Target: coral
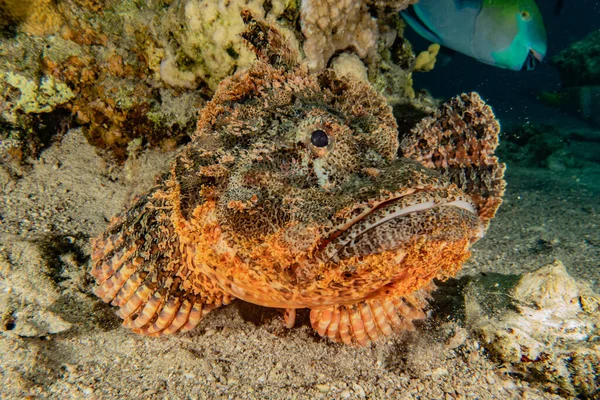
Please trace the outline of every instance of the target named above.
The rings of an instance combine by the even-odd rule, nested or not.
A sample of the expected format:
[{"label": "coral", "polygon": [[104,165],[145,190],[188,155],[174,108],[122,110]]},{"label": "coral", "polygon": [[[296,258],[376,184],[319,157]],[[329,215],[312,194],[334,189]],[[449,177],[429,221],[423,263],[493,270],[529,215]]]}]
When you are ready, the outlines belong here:
[{"label": "coral", "polygon": [[368,77],[367,70],[365,66],[360,59],[356,54],[347,53],[343,53],[332,60],[331,68],[335,71],[337,76],[350,76],[364,81],[368,81]]},{"label": "coral", "polygon": [[[109,156],[121,162],[127,155],[127,146],[132,139],[143,138],[144,145],[159,146],[165,141],[181,143],[194,125],[195,111],[208,95],[201,90],[188,92],[166,86],[158,74],[161,58],[165,53],[151,34],[148,16],[149,12],[159,15],[162,9],[141,9],[129,2],[116,2],[114,7],[107,7],[99,14],[92,11],[100,6],[93,2],[74,2],[63,0],[58,7],[68,7],[71,17],[58,35],[40,37],[21,35],[0,43],[0,98],[0,123],[9,127],[11,139],[24,142],[20,149],[32,148],[27,142],[36,143],[42,134],[39,113],[49,113],[57,122],[51,126],[80,124],[84,127],[84,133],[91,143],[103,149],[110,150]],[[38,150],[15,152],[10,153],[35,155]]]},{"label": "coral", "polygon": [[0,72],[0,80],[4,80],[7,84],[20,91],[20,97],[14,102],[13,111],[20,110],[26,113],[43,113],[52,111],[56,106],[64,104],[74,97],[73,93],[67,85],[61,82],[56,81],[52,76],[43,76],[39,84],[33,81],[29,80],[25,77],[11,72],[6,73]]},{"label": "coral", "polygon": [[303,0],[300,9],[301,29],[305,39],[303,45],[303,49],[307,59],[309,67],[312,71],[319,71],[325,68],[330,58],[336,51],[351,48],[361,58],[375,55],[377,48],[377,24],[375,19],[369,14],[367,5],[364,1],[346,0],[339,1],[333,0],[324,1],[316,0]]},{"label": "coral", "polygon": [[28,8],[29,3],[24,1],[20,1],[0,0],[0,31],[7,31],[14,30],[17,25],[23,21],[24,21],[28,14],[29,6]]},{"label": "coral", "polygon": [[600,31],[596,30],[581,40],[574,43],[554,56],[552,62],[558,70],[564,87],[600,85]]},{"label": "coral", "polygon": [[[300,24],[302,33],[305,37],[303,48],[311,71],[320,71],[326,67],[332,55],[341,50],[350,50],[354,52],[362,59],[367,59],[375,57],[378,51],[378,41],[389,31],[386,27],[386,18],[411,5],[416,0],[325,0],[305,0],[301,2],[300,13]],[[371,15],[377,15],[376,19]]]},{"label": "coral", "polygon": [[497,146],[500,127],[490,107],[486,105],[476,92],[458,96],[445,103],[430,117],[425,118],[414,127],[409,134],[401,138],[400,147],[403,155],[418,161],[427,167],[438,169],[461,188],[475,191],[473,197],[479,208],[480,216],[485,222],[492,218],[502,201],[505,185],[503,178],[505,165],[500,163],[494,153]]},{"label": "coral", "polygon": [[[304,43],[309,65],[325,66],[335,51],[353,47],[355,55],[340,55],[334,65],[338,72],[351,70],[368,79],[387,98],[402,126],[412,126],[417,119],[432,111],[435,105],[430,96],[412,89],[413,54],[409,44],[400,37],[403,25],[396,11],[408,5],[408,1],[392,1],[326,2],[304,1],[301,9],[299,0],[180,0],[138,3],[133,0],[106,2],[91,0],[61,0],[54,5],[64,18],[58,34],[42,36],[19,35],[0,42],[0,72],[5,76],[20,76],[24,80],[13,86],[1,79],[0,122],[19,132],[19,140],[34,139],[39,132],[34,112],[56,113],[70,112],[67,118],[61,113],[61,126],[82,125],[88,140],[121,161],[126,157],[129,141],[142,137],[144,145],[160,145],[165,140],[181,144],[193,126],[194,111],[208,99],[222,79],[255,60],[255,55],[242,44],[241,32],[243,24],[240,10],[244,8],[277,23],[282,36],[294,54],[300,49],[298,26],[303,26],[305,33],[314,32]],[[29,12],[24,2],[25,11],[12,13],[23,29]],[[330,43],[319,49],[319,41]],[[5,4],[18,5],[11,0],[4,0]],[[328,12],[319,17],[323,6]],[[24,119],[19,113],[32,116]]]},{"label": "coral", "polygon": [[436,61],[436,56],[438,55],[440,48],[440,44],[434,43],[429,46],[427,51],[424,51],[418,54],[415,61],[414,71],[425,72],[430,71],[434,68]]},{"label": "coral", "polygon": [[519,277],[492,274],[475,280],[467,285],[465,292],[465,314],[468,322],[481,339],[486,347],[504,363],[510,371],[533,381],[545,380],[547,388],[564,395],[594,398],[600,391],[600,296],[592,291],[588,283],[575,280],[560,261],[555,262]]},{"label": "coral", "polygon": [[29,6],[28,13],[26,18],[20,26],[20,30],[28,34],[41,36],[49,34],[56,33],[64,23],[63,17],[61,16],[54,0],[31,0]]},{"label": "coral", "polygon": [[79,8],[84,8],[94,12],[100,11],[106,2],[103,0],[0,0],[0,29],[10,29],[19,31],[29,35],[42,36],[58,33],[61,27],[65,26],[69,22],[68,20],[79,13]]},{"label": "coral", "polygon": [[[204,83],[214,90],[220,81],[240,67],[248,66],[255,58],[253,53],[243,45],[240,35],[243,29],[243,23],[240,13],[242,8],[248,9],[272,21],[286,18],[298,6],[294,0],[283,0],[269,1],[267,6],[263,0],[175,0],[171,4],[161,26],[161,43],[167,53],[161,65],[160,73],[163,80],[173,86],[195,88]],[[291,30],[282,28],[282,32],[288,41],[298,44]]]},{"label": "coral", "polygon": [[383,20],[378,18],[380,34],[379,46],[380,50],[376,61],[369,64],[368,72],[370,81],[377,91],[384,95],[387,101],[393,108],[394,115],[398,123],[400,132],[405,132],[409,130],[419,121],[426,116],[434,113],[441,102],[432,97],[425,91],[415,91],[413,87],[413,80],[412,76],[415,65],[415,56],[411,44],[402,37],[405,26],[404,21],[396,14],[386,16]]},{"label": "coral", "polygon": [[24,32],[31,35],[44,35],[57,32],[64,22],[54,0],[0,0],[0,27],[11,25],[18,25],[20,31]]}]

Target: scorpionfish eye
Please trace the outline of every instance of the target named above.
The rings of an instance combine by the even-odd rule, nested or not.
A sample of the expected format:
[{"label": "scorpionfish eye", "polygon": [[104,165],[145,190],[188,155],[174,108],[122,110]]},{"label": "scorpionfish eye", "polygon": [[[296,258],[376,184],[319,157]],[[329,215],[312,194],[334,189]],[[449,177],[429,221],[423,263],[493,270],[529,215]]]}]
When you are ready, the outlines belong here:
[{"label": "scorpionfish eye", "polygon": [[329,139],[327,135],[323,130],[319,129],[313,131],[311,137],[311,143],[316,147],[321,148],[327,146],[329,142]]}]

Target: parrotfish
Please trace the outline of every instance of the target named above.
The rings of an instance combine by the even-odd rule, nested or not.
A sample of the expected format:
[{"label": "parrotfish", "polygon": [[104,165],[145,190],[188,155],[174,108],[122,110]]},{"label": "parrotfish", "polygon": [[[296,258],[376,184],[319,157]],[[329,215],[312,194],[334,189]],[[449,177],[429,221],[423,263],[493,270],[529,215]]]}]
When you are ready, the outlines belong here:
[{"label": "parrotfish", "polygon": [[420,35],[433,42],[476,59],[481,62],[502,68],[514,70],[530,70],[545,57],[547,46],[547,36],[542,16],[535,0],[421,0],[402,14],[403,18]]}]

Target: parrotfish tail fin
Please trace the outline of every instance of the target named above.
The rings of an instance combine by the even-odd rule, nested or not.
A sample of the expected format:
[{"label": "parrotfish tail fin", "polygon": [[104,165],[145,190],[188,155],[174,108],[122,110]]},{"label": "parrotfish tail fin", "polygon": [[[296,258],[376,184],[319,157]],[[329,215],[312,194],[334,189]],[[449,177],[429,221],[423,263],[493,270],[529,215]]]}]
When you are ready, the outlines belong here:
[{"label": "parrotfish tail fin", "polygon": [[175,189],[165,184],[136,199],[130,208],[112,219],[106,231],[92,242],[92,274],[98,285],[95,292],[103,301],[119,307],[118,315],[124,320],[124,325],[137,333],[156,336],[187,331],[195,327],[210,310],[229,302],[230,298],[213,285],[209,278],[195,271],[193,265],[194,250],[191,246],[182,244],[171,220]]},{"label": "parrotfish tail fin", "polygon": [[284,36],[275,26],[257,17],[248,9],[242,9],[241,15],[245,25],[245,30],[241,33],[241,37],[247,41],[247,44],[256,55],[259,60],[278,68],[293,69],[298,65],[298,49],[292,47],[291,41]]},{"label": "parrotfish tail fin", "polygon": [[403,155],[420,162],[426,167],[438,170],[464,191],[471,195],[478,208],[480,218],[486,228],[502,202],[505,186],[504,175],[505,165],[498,160],[494,153],[497,146],[500,126],[491,109],[476,92],[462,94],[445,103],[432,115],[423,119],[406,135],[401,140],[400,148]]},{"label": "parrotfish tail fin", "polygon": [[375,341],[380,337],[387,336],[396,331],[414,331],[413,321],[426,318],[425,308],[430,297],[429,293],[436,287],[432,285],[401,297],[390,299],[376,299],[363,301],[357,304],[349,305],[332,306],[324,309],[311,309],[310,316],[311,325],[321,337],[326,337],[335,342],[363,346]]}]

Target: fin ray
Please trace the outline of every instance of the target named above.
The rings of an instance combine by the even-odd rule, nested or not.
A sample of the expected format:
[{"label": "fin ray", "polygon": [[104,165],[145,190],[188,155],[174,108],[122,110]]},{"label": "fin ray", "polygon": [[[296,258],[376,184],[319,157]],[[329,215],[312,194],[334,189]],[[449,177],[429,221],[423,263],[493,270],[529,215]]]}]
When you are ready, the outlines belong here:
[{"label": "fin ray", "polygon": [[194,245],[183,245],[172,221],[175,211],[174,203],[179,199],[176,185],[168,181],[137,198],[129,209],[112,219],[105,233],[92,242],[92,273],[98,284],[95,293],[104,301],[119,307],[117,315],[124,319],[124,325],[138,333],[156,336],[193,328],[208,311],[223,304],[227,304],[232,300],[215,285],[211,284],[209,278],[193,268]]}]

